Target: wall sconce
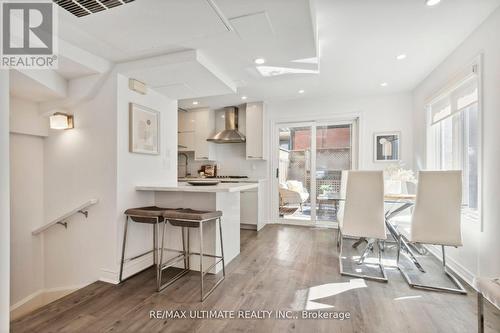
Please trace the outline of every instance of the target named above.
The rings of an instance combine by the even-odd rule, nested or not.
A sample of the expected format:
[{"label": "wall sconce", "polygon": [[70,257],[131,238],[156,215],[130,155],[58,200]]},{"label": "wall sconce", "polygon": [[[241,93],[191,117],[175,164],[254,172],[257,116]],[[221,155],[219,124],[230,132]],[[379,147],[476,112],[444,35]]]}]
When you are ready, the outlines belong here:
[{"label": "wall sconce", "polygon": [[66,113],[57,112],[50,116],[50,128],[59,130],[64,129],[73,129],[74,127],[74,119],[72,115],[64,114]]}]

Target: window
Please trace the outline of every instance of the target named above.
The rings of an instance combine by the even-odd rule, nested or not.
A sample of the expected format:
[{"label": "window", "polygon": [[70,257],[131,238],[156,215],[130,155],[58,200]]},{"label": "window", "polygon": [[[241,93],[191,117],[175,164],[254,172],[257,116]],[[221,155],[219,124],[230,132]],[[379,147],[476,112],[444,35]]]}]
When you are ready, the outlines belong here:
[{"label": "window", "polygon": [[480,141],[479,132],[480,128],[479,115],[479,81],[476,64],[471,72],[455,85],[428,105],[429,118],[428,139],[428,160],[430,169],[447,170],[462,170],[462,186],[464,213],[477,219],[479,215],[479,163]]}]

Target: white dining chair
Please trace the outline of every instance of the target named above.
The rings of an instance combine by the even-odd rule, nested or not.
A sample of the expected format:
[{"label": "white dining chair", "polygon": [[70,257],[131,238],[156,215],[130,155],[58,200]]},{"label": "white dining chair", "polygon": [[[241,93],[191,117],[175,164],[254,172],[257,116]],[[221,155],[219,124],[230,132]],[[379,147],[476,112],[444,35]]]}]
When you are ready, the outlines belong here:
[{"label": "white dining chair", "polygon": [[[461,222],[462,180],[462,171],[419,171],[416,200],[412,215],[407,218],[403,217],[390,222],[396,226],[400,236],[398,244],[397,264],[409,286],[421,289],[459,293],[466,295],[466,291],[458,280],[447,271],[446,264],[445,246],[462,247]],[[450,278],[457,288],[450,288],[419,284],[413,281],[399,264],[401,245],[401,236],[409,243],[428,245],[441,245],[443,272]]]},{"label": "white dining chair", "polygon": [[[349,171],[347,178],[345,200],[342,211],[339,217],[339,265],[341,275],[357,277],[387,282],[387,276],[382,261],[382,254],[380,241],[386,239],[386,230],[384,214],[384,183],[382,171]],[[375,239],[378,251],[378,263],[382,276],[376,276],[347,272],[343,270],[342,257],[342,245],[344,236],[352,238],[366,238]]]}]

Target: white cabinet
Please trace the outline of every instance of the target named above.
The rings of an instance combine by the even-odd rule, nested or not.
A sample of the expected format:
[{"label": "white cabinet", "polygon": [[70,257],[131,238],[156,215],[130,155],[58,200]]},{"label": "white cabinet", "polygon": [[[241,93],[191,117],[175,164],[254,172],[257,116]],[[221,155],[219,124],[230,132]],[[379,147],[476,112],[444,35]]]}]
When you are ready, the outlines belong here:
[{"label": "white cabinet", "polygon": [[248,103],[246,106],[245,118],[246,136],[246,159],[253,160],[263,160],[267,159],[267,148],[265,135],[267,132],[266,128],[264,104],[263,102],[256,102],[254,103]]},{"label": "white cabinet", "polygon": [[194,130],[194,146],[195,160],[200,160],[215,161],[215,144],[207,141],[207,139],[213,135],[215,131],[215,118],[214,111],[209,109],[199,109],[192,111],[194,116]]},{"label": "white cabinet", "polygon": [[194,151],[194,156],[195,160],[206,161],[215,161],[215,148],[213,143],[207,141],[207,139],[215,133],[215,120],[214,111],[207,108],[201,108],[185,112],[179,112],[178,116],[178,142],[179,146],[184,146],[177,149],[180,151]]},{"label": "white cabinet", "polygon": [[187,132],[194,132],[195,130],[195,119],[194,114],[195,113],[191,112],[180,111],[178,114],[178,132],[182,133]]},{"label": "white cabinet", "polygon": [[250,191],[245,191],[240,193],[240,216],[241,224],[253,225],[257,226],[259,217],[258,214],[258,190],[252,190]]},{"label": "white cabinet", "polygon": [[194,131],[190,132],[179,132],[178,135],[178,143],[179,147],[178,150],[181,151],[194,151],[195,149],[195,135]]}]

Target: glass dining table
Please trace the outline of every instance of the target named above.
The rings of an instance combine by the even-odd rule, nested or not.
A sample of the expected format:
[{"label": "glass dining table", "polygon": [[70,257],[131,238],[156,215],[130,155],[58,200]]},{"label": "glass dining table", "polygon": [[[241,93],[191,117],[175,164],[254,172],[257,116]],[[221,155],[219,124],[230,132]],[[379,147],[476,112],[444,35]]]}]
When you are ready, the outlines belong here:
[{"label": "glass dining table", "polygon": [[[404,212],[414,206],[416,197],[414,194],[386,194],[384,197],[384,203],[386,204],[385,219],[386,226],[389,233],[396,243],[401,239],[401,247],[400,251],[403,250],[407,252],[408,257],[419,271],[426,272],[416,258],[412,245],[407,243],[403,237],[400,237],[400,234],[396,226],[390,221],[396,216]],[[367,243],[359,259],[358,263],[363,263],[368,254],[373,251],[373,247],[376,241],[375,239],[360,238],[360,239],[353,243],[352,247],[355,248],[366,242]],[[340,193],[336,193],[333,199],[339,201],[345,201],[345,198],[342,197]]]}]

